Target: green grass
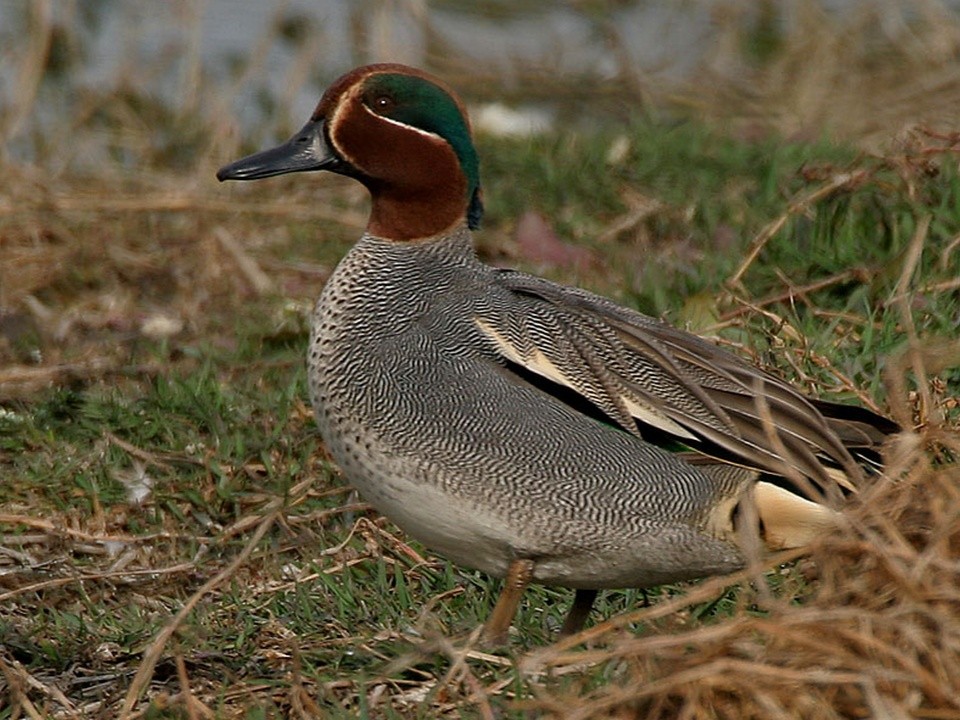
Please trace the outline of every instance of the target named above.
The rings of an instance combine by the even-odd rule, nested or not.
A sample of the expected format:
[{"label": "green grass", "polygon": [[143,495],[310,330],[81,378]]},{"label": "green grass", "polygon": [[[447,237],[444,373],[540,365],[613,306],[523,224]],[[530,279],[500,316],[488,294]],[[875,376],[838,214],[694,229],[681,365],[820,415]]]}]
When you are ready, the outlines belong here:
[{"label": "green grass", "polygon": [[[113,677],[104,686],[70,685],[70,699],[116,709],[144,650],[191,594],[237,556],[270,501],[285,498],[286,506],[248,562],[204,600],[177,631],[158,664],[151,692],[180,692],[175,660],[182,656],[194,694],[223,716],[266,717],[289,711],[292,673],[329,716],[430,717],[449,705],[479,712],[460,678],[437,688],[452,665],[437,636],[463,637],[486,618],[499,583],[439,559],[368,510],[344,508],[352,500],[320,445],[306,401],[304,355],[307,326],[290,301],[307,308],[322,282],[295,269],[295,261],[331,266],[358,233],[346,226],[239,213],[246,198],[307,201],[316,193],[355,210],[355,191],[313,176],[240,190],[207,186],[204,197],[237,200],[237,212],[226,215],[198,208],[106,217],[94,224],[80,213],[26,214],[47,224],[82,262],[34,290],[47,305],[64,312],[104,296],[133,297],[123,308],[131,317],[160,309],[184,316],[187,329],[161,341],[133,338],[125,319],[76,325],[64,338],[41,332],[37,350],[64,363],[102,355],[142,370],[90,378],[57,377],[52,388],[7,396],[0,421],[0,513],[51,525],[5,520],[3,545],[15,552],[0,590],[0,641],[6,657],[43,682],[87,674]],[[738,142],[688,122],[666,127],[639,120],[626,127],[518,141],[481,140],[488,221],[478,240],[484,256],[503,262],[518,215],[535,208],[550,217],[561,240],[591,248],[598,265],[589,275],[559,266],[537,269],[563,281],[581,283],[643,309],[701,329],[725,318],[720,335],[817,394],[851,398],[842,376],[882,406],[881,367],[906,341],[894,294],[906,249],[921,217],[933,217],[909,296],[913,320],[922,338],[954,337],[960,313],[960,295],[949,283],[960,274],[960,255],[949,244],[960,232],[960,195],[955,162],[943,162],[935,173],[908,169],[834,145]],[[509,717],[520,716],[505,691],[528,697],[536,685],[576,694],[605,684],[623,668],[602,664],[553,680],[531,680],[516,668],[479,658],[468,665],[482,686],[501,688],[490,701]],[[247,243],[254,258],[274,268],[279,291],[256,296],[231,264],[200,241],[218,224],[245,240],[257,239],[278,223],[287,229],[276,242]],[[525,597],[507,658],[552,642],[572,593],[534,587]],[[859,188],[840,190],[787,219],[736,287],[727,284],[755,234],[835,173],[861,168],[871,173]],[[674,619],[632,628],[640,634],[721,622],[740,608],[765,613],[750,588],[734,588]],[[663,207],[602,244],[595,239],[629,210],[630,192],[658,199]],[[767,314],[744,310],[743,301],[756,302],[852,269],[858,273],[825,288],[764,305]],[[767,575],[774,593],[801,603],[812,589],[790,570]],[[644,602],[643,592],[605,593],[595,618],[631,610]],[[936,397],[943,401],[960,394],[960,374],[944,372]],[[158,273],[176,279],[174,294],[153,293],[146,279]],[[630,143],[624,157],[611,164],[607,151],[621,134]],[[157,699],[148,717],[186,717]],[[103,237],[139,258],[102,254]],[[652,603],[685,591],[684,586],[648,591]],[[131,487],[146,482],[150,490],[141,505],[131,501]],[[402,699],[412,691],[425,691],[428,704]],[[10,705],[0,704],[0,719],[11,717]],[[27,584],[57,580],[32,591]]]}]

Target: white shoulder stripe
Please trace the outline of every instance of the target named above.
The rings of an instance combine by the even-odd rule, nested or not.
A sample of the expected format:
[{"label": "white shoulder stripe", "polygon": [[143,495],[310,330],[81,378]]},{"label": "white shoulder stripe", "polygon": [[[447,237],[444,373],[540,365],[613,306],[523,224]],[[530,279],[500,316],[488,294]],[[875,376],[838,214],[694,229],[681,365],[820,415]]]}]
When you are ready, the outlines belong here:
[{"label": "white shoulder stripe", "polygon": [[[475,323],[494,343],[503,356],[510,361],[545,378],[579,393],[578,386],[539,348],[534,347],[531,352],[523,354],[500,332],[487,322],[479,318],[475,318]],[[636,399],[627,395],[621,395],[618,399],[626,408],[630,415],[641,422],[684,439],[695,440],[697,436],[668,417],[639,403]]]}]

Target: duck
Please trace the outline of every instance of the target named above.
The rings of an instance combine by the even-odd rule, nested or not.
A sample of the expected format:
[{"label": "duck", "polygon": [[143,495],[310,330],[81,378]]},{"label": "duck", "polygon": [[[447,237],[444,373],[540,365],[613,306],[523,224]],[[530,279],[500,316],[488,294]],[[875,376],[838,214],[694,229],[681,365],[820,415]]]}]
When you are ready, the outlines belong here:
[{"label": "duck", "polygon": [[710,341],[588,291],[516,270],[493,267],[480,261],[471,238],[483,215],[480,166],[465,105],[449,85],[423,70],[385,62],[356,68],[329,85],[307,123],[287,142],[227,164],[216,173],[219,180],[248,181],[292,173],[327,171],[355,179],[369,190],[370,208],[366,229],[326,281],[312,314],[307,359],[309,393],[321,439],[345,477],[372,507],[426,547],[458,565],[503,579],[503,589],[481,631],[489,643],[505,643],[524,591],[531,583],[571,588],[575,596],[560,633],[581,631],[601,589],[650,587],[733,572],[746,566],[757,550],[800,547],[837,528],[843,504],[877,471],[880,446],[898,426],[870,410],[806,397],[785,381]]}]

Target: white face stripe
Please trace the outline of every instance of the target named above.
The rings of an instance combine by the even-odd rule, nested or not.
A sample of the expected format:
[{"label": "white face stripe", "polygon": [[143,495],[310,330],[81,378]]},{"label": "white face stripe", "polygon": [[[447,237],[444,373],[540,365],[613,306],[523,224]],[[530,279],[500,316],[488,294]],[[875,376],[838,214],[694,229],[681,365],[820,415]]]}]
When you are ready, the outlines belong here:
[{"label": "white face stripe", "polygon": [[396,126],[416,132],[421,135],[434,141],[438,141],[447,144],[447,141],[441,136],[437,134],[393,119],[379,114],[374,111],[361,101],[360,105],[366,112],[376,119],[385,121]]},{"label": "white face stripe", "polygon": [[354,90],[352,87],[340,100],[335,106],[331,117],[326,120],[327,133],[329,141],[336,153],[346,160],[349,164],[354,164],[352,159],[348,154],[344,152],[336,137],[335,130],[339,126],[338,119],[345,104],[345,100],[354,94]]},{"label": "white face stripe", "polygon": [[363,84],[369,76],[367,76],[346,91],[335,105],[332,115],[327,121],[329,143],[337,154],[352,165],[362,170],[361,166],[350,153],[346,152],[336,137],[336,131],[339,126],[340,117],[349,103],[356,102],[374,118],[417,133],[432,143],[440,143],[449,147],[448,141],[438,134],[377,114],[358,97]]}]

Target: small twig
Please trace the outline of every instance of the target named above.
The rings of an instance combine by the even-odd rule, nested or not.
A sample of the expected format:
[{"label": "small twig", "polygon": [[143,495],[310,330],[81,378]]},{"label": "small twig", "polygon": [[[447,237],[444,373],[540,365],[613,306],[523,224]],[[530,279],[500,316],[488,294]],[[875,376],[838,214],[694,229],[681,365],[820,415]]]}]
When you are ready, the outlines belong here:
[{"label": "small twig", "polygon": [[816,364],[829,370],[830,374],[837,380],[844,389],[857,397],[859,402],[872,411],[882,415],[883,411],[877,403],[863,387],[854,382],[851,378],[841,371],[834,365],[825,361],[823,362],[817,362],[818,356],[809,351],[799,348],[794,351],[802,356],[811,357]]},{"label": "small twig", "polygon": [[177,653],[175,659],[178,681],[181,687],[181,699],[185,708],[189,720],[199,720],[198,711],[199,709],[205,717],[213,717],[213,714],[196,699],[191,690],[184,660],[182,654]]},{"label": "small twig", "polygon": [[73,577],[59,578],[43,581],[20,587],[10,591],[0,594],[0,603],[22,594],[87,581],[115,578],[124,578],[140,576],[158,576],[192,571],[196,569],[197,565],[195,561],[157,569],[125,570],[84,574]]},{"label": "small twig", "polygon": [[[24,125],[25,120],[35,113],[36,98],[44,78],[50,49],[56,28],[53,20],[52,3],[48,0],[29,3],[30,23],[31,27],[24,37],[27,41],[27,51],[16,78],[16,90],[13,95],[16,99],[6,114],[4,126],[0,126],[0,133],[4,142],[0,143],[0,148],[9,147],[8,141],[18,134]],[[5,79],[11,80],[9,70]]]},{"label": "small twig", "polygon": [[69,363],[41,367],[15,366],[4,368],[0,373],[0,386],[8,384],[34,382],[52,382],[62,376],[89,379],[113,374],[131,377],[142,375],[158,375],[167,372],[158,365],[151,364],[137,365],[122,365],[111,360],[95,359],[87,362]]},{"label": "small twig", "polygon": [[309,525],[313,526],[321,523],[330,517],[345,514],[371,511],[371,507],[368,503],[362,502],[350,503],[333,508],[322,509],[309,512],[303,515],[288,516],[285,521],[289,526]]},{"label": "small twig", "polygon": [[214,229],[214,235],[219,244],[231,257],[238,268],[253,288],[257,295],[261,295],[274,291],[274,284],[270,277],[261,269],[257,262],[224,227],[219,226]]},{"label": "small twig", "polygon": [[301,718],[318,718],[323,716],[323,712],[306,689],[303,682],[301,653],[295,634],[291,634],[288,642],[291,652],[291,671],[292,677],[290,693],[290,702]]},{"label": "small twig", "polygon": [[318,278],[320,280],[326,280],[332,272],[330,266],[302,261],[289,261],[266,257],[261,259],[260,264],[266,268],[286,272],[294,272]]},{"label": "small twig", "polygon": [[841,188],[852,188],[862,183],[864,179],[868,177],[870,173],[864,169],[851,172],[837,174],[830,181],[801,198],[790,203],[787,210],[783,214],[763,228],[753,240],[745,258],[737,270],[725,283],[729,287],[735,287],[739,285],[743,276],[769,240],[780,231],[790,217],[806,211],[810,205],[830,195]]},{"label": "small twig", "polygon": [[375,533],[388,540],[395,551],[411,560],[416,565],[426,565],[427,561],[407,543],[401,540],[385,530],[372,523],[368,524]]},{"label": "small twig", "polygon": [[[917,388],[921,400],[920,415],[920,422],[925,424],[936,411],[930,391],[923,355],[920,349],[919,340],[910,305],[909,286],[921,258],[931,219],[928,214],[920,219],[909,246],[901,273],[891,302],[897,305],[908,341],[910,363],[914,371]],[[898,418],[903,427],[909,427],[909,420],[904,423],[902,418]]]},{"label": "small twig", "polygon": [[724,322],[764,307],[797,297],[802,297],[810,293],[857,278],[858,270],[849,269],[823,279],[798,287],[791,286],[784,290],[762,299],[743,304],[736,309],[723,313],[720,317],[720,321]]},{"label": "small twig", "polygon": [[459,648],[454,646],[446,637],[438,634],[434,639],[438,644],[438,649],[451,660],[451,665],[447,672],[434,689],[434,693],[438,693],[456,679],[468,686],[484,720],[494,720],[494,715],[487,694],[475,677],[467,664],[471,649],[475,646],[484,628],[480,625],[472,632],[464,646]]},{"label": "small twig", "polygon": [[940,293],[949,292],[960,288],[960,277],[951,279],[925,285],[920,288],[920,293]]},{"label": "small twig", "polygon": [[[171,466],[160,459],[154,454],[137,447],[126,441],[118,437],[108,430],[104,430],[102,435],[110,442],[125,451],[129,454],[147,463],[168,471],[172,470]],[[188,461],[203,465],[198,461],[194,460],[191,457]]]},{"label": "small twig", "polygon": [[[200,539],[195,536],[184,534],[180,535],[164,532],[143,535],[93,534],[56,524],[49,520],[22,515],[4,514],[0,513],[0,525],[24,526],[38,529],[57,537],[67,537],[79,541],[91,543],[113,542],[135,544],[141,544],[159,539],[189,538],[193,540]],[[28,540],[36,543],[40,540],[35,536],[29,536]]]},{"label": "small twig", "polygon": [[[221,532],[219,538],[221,542],[236,535],[242,534],[261,522],[262,514],[255,513],[243,517],[233,523]],[[309,489],[313,482],[313,477],[308,477],[289,489],[284,500],[273,501],[271,507],[278,502],[283,502],[285,507],[291,507],[299,503],[304,495]]]},{"label": "small twig", "polygon": [[123,701],[120,712],[120,719],[129,720],[132,716],[133,709],[152,677],[154,669],[167,643],[177,629],[205,596],[232,576],[247,560],[254,551],[262,538],[273,525],[282,509],[282,501],[274,502],[242,551],[228,566],[198,589],[187,601],[181,609],[167,625],[157,635],[144,654],[143,659]]},{"label": "small twig", "polygon": [[26,712],[27,715],[34,720],[44,720],[43,716],[32,703],[23,688],[22,682],[24,671],[20,668],[15,668],[20,671],[15,673],[15,669],[10,667],[1,657],[0,660],[0,670],[5,678],[8,687],[10,691],[14,713],[10,717],[17,717],[16,709],[19,708]]},{"label": "small twig", "polygon": [[0,198],[0,216],[15,214],[19,215],[30,209],[43,213],[70,212],[98,215],[105,214],[159,212],[202,211],[235,214],[239,213],[281,217],[297,220],[324,220],[355,228],[366,227],[366,218],[355,212],[329,209],[322,204],[312,203],[307,205],[289,202],[252,202],[236,200],[215,200],[183,194],[159,194],[152,196],[140,196],[125,197],[79,194],[44,198],[44,203],[31,208],[10,199]]},{"label": "small twig", "polygon": [[63,692],[56,684],[47,684],[42,682],[31,674],[17,661],[13,661],[15,669],[29,686],[42,692],[62,706],[67,713],[74,717],[81,718],[81,712],[76,706]]},{"label": "small twig", "polygon": [[608,227],[596,237],[597,244],[604,245],[610,242],[623,233],[637,226],[649,217],[669,207],[657,199],[643,197],[634,199],[634,207],[610,223]]}]

